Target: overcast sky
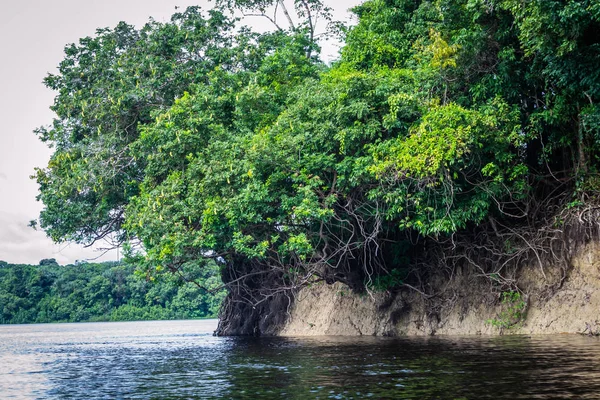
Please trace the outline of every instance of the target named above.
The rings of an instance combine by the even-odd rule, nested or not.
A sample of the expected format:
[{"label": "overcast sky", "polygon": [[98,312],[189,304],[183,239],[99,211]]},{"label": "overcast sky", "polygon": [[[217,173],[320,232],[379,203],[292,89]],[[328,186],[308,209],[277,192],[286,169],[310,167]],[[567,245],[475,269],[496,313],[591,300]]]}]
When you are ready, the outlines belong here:
[{"label": "overcast sky", "polygon": [[[64,46],[86,36],[93,35],[98,27],[113,27],[122,20],[140,27],[151,17],[158,21],[167,21],[177,6],[182,7],[197,5],[207,8],[211,5],[205,0],[29,0],[14,1],[0,0],[0,13],[2,20],[0,29],[0,260],[16,263],[37,263],[44,258],[54,258],[61,264],[73,263],[78,259],[91,259],[99,257],[102,253],[97,250],[83,248],[74,244],[53,244],[41,231],[35,231],[27,226],[29,221],[37,218],[43,204],[36,202],[37,184],[29,178],[35,167],[45,167],[51,152],[33,133],[34,128],[51,123],[53,115],[49,108],[55,95],[43,86],[42,81],[48,72],[56,72],[56,67],[62,59]],[[346,9],[358,4],[361,0],[326,0],[327,4],[336,9],[337,19],[346,19]],[[113,260],[118,257],[113,251],[102,256],[100,260]],[[332,55],[336,52],[334,47],[326,47],[325,52]],[[250,24],[259,26],[265,22],[254,19]]]}]

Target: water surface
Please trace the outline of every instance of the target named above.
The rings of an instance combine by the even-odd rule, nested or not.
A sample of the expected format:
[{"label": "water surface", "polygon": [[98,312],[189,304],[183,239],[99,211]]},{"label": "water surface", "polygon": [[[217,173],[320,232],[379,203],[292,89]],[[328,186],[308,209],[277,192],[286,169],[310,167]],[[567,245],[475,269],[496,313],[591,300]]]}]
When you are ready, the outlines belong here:
[{"label": "water surface", "polygon": [[537,336],[393,338],[355,337],[281,338],[217,338],[212,336],[216,320],[113,323],[55,324],[0,326],[0,398],[73,399],[218,399],[222,398],[245,399],[353,399],[366,398],[389,399],[600,399],[600,343],[599,339],[573,335]]}]

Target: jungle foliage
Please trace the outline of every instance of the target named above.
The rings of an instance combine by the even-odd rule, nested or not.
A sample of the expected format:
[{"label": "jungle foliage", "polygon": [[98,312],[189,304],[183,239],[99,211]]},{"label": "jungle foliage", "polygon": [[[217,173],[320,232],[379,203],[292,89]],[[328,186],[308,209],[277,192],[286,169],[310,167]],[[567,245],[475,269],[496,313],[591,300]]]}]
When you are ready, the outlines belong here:
[{"label": "jungle foliage", "polygon": [[205,275],[192,277],[207,287],[215,289],[214,293],[208,293],[196,285],[184,281],[173,275],[165,275],[152,280],[135,273],[135,267],[114,262],[96,263],[79,263],[75,265],[58,265],[53,259],[41,260],[40,265],[25,265],[9,264],[0,260],[0,323],[9,324],[66,322],[154,320],[175,319],[212,318],[217,316],[221,302],[225,294],[224,290],[216,290],[222,285],[220,279],[217,266],[201,272]]},{"label": "jungle foliage", "polygon": [[204,14],[194,7],[164,23],[151,22],[138,31],[125,23],[67,47],[59,74],[47,76],[46,85],[58,92],[53,108],[57,116],[52,126],[38,130],[41,138],[56,149],[47,168],[39,169],[36,176],[45,206],[40,218],[41,226],[56,240],[73,240],[88,244],[108,235],[142,248],[146,273],[198,267],[214,261],[223,266],[223,279],[231,291],[229,308],[244,300],[256,307],[267,299],[318,280],[341,281],[358,290],[368,288],[377,277],[393,274],[408,279],[417,275],[423,291],[427,290],[418,272],[466,261],[503,284],[511,284],[505,266],[550,255],[558,257],[554,243],[576,222],[592,223],[600,183],[598,172],[600,140],[600,4],[597,0],[369,0],[354,9],[359,23],[351,29],[342,29],[344,43],[339,60],[329,67],[318,60],[318,39],[311,27],[317,17],[327,20],[330,10],[320,1],[295,1],[291,7],[302,21],[263,35],[234,27],[237,22],[227,17],[226,6],[265,14],[269,6],[283,6],[284,1],[224,1],[222,10]]}]

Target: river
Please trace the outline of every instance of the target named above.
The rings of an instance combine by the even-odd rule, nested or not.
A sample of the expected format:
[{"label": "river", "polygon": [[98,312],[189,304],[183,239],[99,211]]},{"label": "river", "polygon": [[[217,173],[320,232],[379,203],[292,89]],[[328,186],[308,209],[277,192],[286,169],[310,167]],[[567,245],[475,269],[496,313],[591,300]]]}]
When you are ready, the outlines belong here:
[{"label": "river", "polygon": [[0,326],[0,399],[310,399],[483,399],[600,399],[600,339],[574,335],[534,336],[393,338],[357,337],[273,338],[219,338],[211,336],[217,321],[157,321],[151,322],[9,325]]}]

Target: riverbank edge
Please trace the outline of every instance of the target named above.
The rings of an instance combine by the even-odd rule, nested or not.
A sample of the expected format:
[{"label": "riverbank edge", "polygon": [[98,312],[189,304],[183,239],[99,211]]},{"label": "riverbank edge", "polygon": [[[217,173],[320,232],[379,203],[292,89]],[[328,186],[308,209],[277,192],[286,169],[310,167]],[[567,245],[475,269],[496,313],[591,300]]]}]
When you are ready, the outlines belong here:
[{"label": "riverbank edge", "polygon": [[372,293],[356,294],[340,283],[329,285],[322,283],[301,290],[289,308],[286,322],[272,334],[279,336],[362,335],[387,336],[473,335],[584,333],[592,335],[600,335],[600,243],[592,242],[580,247],[571,259],[568,267],[552,265],[533,265],[519,270],[515,276],[517,290],[505,291],[494,290],[494,282],[487,276],[482,276],[475,270],[466,268],[458,269],[449,280],[441,276],[432,278],[431,283],[435,288],[436,296],[429,297],[409,288]]}]

